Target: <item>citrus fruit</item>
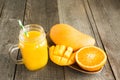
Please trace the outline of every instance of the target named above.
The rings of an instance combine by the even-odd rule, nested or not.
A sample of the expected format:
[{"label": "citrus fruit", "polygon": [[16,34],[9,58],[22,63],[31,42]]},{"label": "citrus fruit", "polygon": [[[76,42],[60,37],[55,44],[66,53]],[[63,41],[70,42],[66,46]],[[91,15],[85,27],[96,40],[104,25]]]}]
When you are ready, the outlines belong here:
[{"label": "citrus fruit", "polygon": [[49,49],[49,54],[51,61],[58,65],[63,66],[71,65],[71,64],[75,63],[75,54],[73,53],[73,49],[71,47],[67,47],[63,45],[58,45],[54,46],[51,46]]},{"label": "citrus fruit", "polygon": [[107,59],[106,53],[101,49],[97,47],[93,46],[87,46],[85,47],[84,47],[80,49],[76,52],[76,56],[75,57],[76,61],[81,68],[88,71],[96,71],[101,69],[105,63]]}]

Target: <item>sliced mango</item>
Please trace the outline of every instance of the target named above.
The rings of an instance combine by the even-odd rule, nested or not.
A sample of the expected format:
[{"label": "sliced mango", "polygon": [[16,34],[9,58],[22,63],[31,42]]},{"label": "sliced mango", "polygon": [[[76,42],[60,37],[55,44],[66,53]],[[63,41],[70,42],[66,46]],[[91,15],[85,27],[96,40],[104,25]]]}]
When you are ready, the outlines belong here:
[{"label": "sliced mango", "polygon": [[49,49],[49,54],[51,61],[58,65],[63,66],[71,65],[71,64],[75,63],[75,53],[73,53],[73,48],[69,47],[66,47],[65,45],[58,45],[54,46],[51,46]]}]

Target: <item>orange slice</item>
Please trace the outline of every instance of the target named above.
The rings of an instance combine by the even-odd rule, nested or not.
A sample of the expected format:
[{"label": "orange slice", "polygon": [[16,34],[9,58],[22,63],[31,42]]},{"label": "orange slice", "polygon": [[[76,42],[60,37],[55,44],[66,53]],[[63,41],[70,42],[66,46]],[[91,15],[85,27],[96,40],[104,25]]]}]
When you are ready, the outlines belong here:
[{"label": "orange slice", "polygon": [[73,52],[73,48],[64,46],[65,45],[57,45],[55,46],[51,46],[49,49],[49,54],[51,61],[58,65],[63,66],[71,65],[71,64],[75,63],[75,54]]},{"label": "orange slice", "polygon": [[88,47],[84,47],[80,49],[76,52],[76,56],[75,57],[76,61],[81,68],[88,71],[96,71],[101,69],[105,63],[107,59],[106,53],[101,49],[97,47],[93,46],[86,46]]}]

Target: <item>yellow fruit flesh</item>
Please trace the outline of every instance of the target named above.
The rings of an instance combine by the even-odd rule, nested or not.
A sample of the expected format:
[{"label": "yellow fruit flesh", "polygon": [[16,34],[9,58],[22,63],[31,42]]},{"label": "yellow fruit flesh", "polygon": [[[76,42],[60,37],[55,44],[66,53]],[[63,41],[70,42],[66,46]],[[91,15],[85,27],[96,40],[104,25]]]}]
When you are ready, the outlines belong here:
[{"label": "yellow fruit flesh", "polygon": [[102,49],[101,51],[101,49],[94,46],[86,46],[88,47],[84,47],[76,52],[76,60],[79,66],[85,70],[90,71],[96,71],[103,67],[103,66],[105,63],[107,59],[106,55]]},{"label": "yellow fruit flesh", "polygon": [[[84,65],[86,65],[91,66],[100,64],[100,62],[104,59],[104,55],[102,54],[103,53],[96,50],[92,49],[94,50],[91,49],[90,53],[88,48],[88,51],[87,49],[82,51],[81,50],[80,55],[78,53],[79,58],[77,59]],[[97,55],[101,55],[102,56],[97,56]],[[97,54],[96,55],[96,53],[97,53]],[[81,57],[81,55],[82,55],[82,56]],[[96,61],[97,61],[97,62],[96,63]]]},{"label": "yellow fruit flesh", "polygon": [[57,45],[55,46],[57,47],[53,46],[49,48],[50,57],[51,61],[52,61],[56,64],[63,66],[70,65],[74,63],[75,61],[75,55],[71,52],[73,52],[73,49],[70,47],[67,48],[63,45]]}]

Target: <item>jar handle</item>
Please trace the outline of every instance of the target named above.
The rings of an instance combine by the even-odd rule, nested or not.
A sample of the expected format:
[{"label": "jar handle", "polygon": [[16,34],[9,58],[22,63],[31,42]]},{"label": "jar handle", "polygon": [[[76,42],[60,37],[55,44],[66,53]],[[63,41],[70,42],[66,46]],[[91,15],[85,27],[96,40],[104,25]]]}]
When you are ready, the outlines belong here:
[{"label": "jar handle", "polygon": [[12,46],[9,48],[9,55],[12,60],[17,64],[23,64],[23,60],[21,59],[18,60],[13,57],[13,55],[14,51],[19,50],[18,44],[16,44]]}]

